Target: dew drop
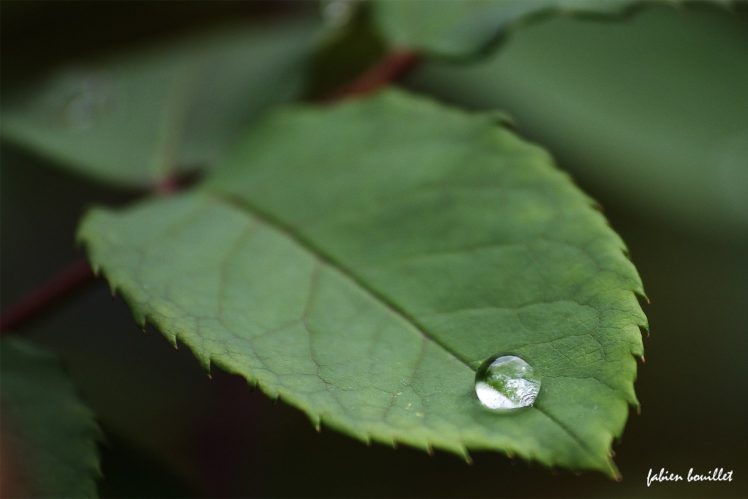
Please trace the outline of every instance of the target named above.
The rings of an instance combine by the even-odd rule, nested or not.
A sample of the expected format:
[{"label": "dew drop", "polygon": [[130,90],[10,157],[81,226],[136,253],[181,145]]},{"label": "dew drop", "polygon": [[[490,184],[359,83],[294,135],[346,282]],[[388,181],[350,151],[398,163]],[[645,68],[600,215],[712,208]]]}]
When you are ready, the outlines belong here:
[{"label": "dew drop", "polygon": [[510,355],[495,355],[486,360],[476,372],[475,389],[478,398],[483,406],[497,412],[502,412],[532,406],[539,392],[541,384],[539,378],[535,376],[532,366],[518,356]]}]

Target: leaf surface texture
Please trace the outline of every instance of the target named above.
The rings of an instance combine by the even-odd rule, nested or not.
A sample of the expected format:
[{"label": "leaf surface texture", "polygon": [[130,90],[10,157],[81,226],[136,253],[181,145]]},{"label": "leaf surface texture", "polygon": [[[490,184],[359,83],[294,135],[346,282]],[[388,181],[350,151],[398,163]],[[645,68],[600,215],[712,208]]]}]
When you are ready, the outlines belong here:
[{"label": "leaf surface texture", "polygon": [[[640,280],[619,239],[587,197],[554,167],[548,154],[498,126],[492,115],[466,113],[392,89],[370,98],[329,107],[295,107],[278,112],[250,133],[199,189],[172,198],[147,201],[125,210],[95,209],[84,220],[79,232],[93,262],[130,304],[139,322],[152,321],[170,340],[187,344],[206,365],[212,363],[246,378],[305,411],[316,424],[322,422],[361,439],[446,449],[464,455],[468,449],[500,450],[551,465],[616,473],[608,454],[613,437],[621,434],[634,393],[635,356],[643,352],[639,329],[646,321],[634,294],[642,292]],[[474,394],[475,371],[486,358],[498,353],[515,353],[531,364],[544,383],[534,407],[506,417],[483,409]]]}]

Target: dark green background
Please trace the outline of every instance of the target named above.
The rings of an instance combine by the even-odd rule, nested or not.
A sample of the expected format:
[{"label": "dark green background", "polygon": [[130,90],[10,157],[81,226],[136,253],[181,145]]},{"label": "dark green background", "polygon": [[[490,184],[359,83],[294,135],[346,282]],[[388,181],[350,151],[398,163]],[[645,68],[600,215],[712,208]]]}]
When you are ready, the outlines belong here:
[{"label": "dark green background", "polygon": [[[472,107],[501,106],[512,111],[521,133],[544,143],[587,193],[599,200],[612,224],[627,242],[652,302],[645,306],[653,333],[645,339],[646,363],[640,367],[637,390],[642,406],[642,415],[632,414],[615,456],[624,478],[620,484],[594,474],[575,475],[508,460],[499,454],[476,454],[472,466],[441,452],[431,457],[415,450],[367,446],[325,428],[320,435],[300,412],[269,400],[240,379],[216,371],[210,381],[187,350],[175,351],[155,330],[139,331],[121,299],[112,298],[102,281],[92,285],[18,332],[63,354],[82,394],[99,415],[107,440],[101,447],[104,476],[100,489],[103,496],[580,496],[743,496],[748,494],[748,401],[748,237],[739,227],[725,222],[728,230],[685,218],[687,210],[672,210],[672,203],[703,203],[691,197],[669,199],[639,196],[636,189],[621,190],[604,182],[622,174],[617,157],[626,154],[625,143],[594,157],[596,168],[620,168],[607,176],[578,163],[584,152],[557,145],[537,115],[554,111],[514,105],[496,86],[496,95],[486,95],[445,76],[441,81],[428,65],[409,77],[405,84]],[[120,50],[229,21],[292,15],[319,15],[313,4],[152,2],[84,3],[2,2],[2,84],[4,91],[57,63],[107,51]],[[1,154],[2,304],[4,308],[82,254],[73,242],[77,219],[91,203],[123,204],[140,193],[111,189],[64,172],[25,151],[3,144]],[[357,71],[382,50],[381,42],[362,26],[318,59],[309,92],[317,93]],[[748,15],[744,4],[732,12],[702,6],[659,13],[661,17],[696,19],[698,40],[708,45],[731,29],[748,31]],[[682,475],[691,467],[704,472],[717,466],[735,470],[732,484],[670,484],[645,487],[647,469],[664,467]],[[654,7],[646,7],[624,19],[563,21],[573,26],[633,24]],[[607,70],[647,71],[637,66],[648,54],[608,62]],[[520,51],[523,40],[520,33],[505,48]],[[710,98],[710,78],[702,75],[705,99]],[[545,81],[534,81],[532,91],[543,92]],[[734,42],[743,43],[748,67],[748,37]],[[672,86],[690,84],[687,80],[673,79]],[[746,106],[738,95],[734,106]],[[553,21],[539,21],[538,29]],[[545,75],[552,86],[553,72]],[[583,69],[585,59],[575,60]]]}]

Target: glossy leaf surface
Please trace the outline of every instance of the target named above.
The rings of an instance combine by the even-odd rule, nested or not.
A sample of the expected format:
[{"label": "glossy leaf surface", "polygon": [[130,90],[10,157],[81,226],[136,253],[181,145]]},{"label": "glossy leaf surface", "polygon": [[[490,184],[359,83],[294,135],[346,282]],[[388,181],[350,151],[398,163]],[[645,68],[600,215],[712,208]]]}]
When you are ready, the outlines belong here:
[{"label": "glossy leaf surface", "polygon": [[[621,433],[634,395],[635,359],[643,351],[639,329],[646,322],[634,294],[643,292],[637,272],[624,254],[624,245],[591,203],[554,165],[546,153],[496,125],[492,115],[470,114],[397,91],[387,91],[371,98],[330,107],[300,107],[278,112],[252,132],[198,190],[170,198],[147,201],[121,211],[96,209],[85,218],[79,232],[93,263],[129,303],[139,322],[150,321],[170,340],[187,344],[206,365],[214,364],[242,376],[307,412],[315,424],[322,422],[361,439],[442,448],[464,455],[468,449],[500,450],[549,465],[616,473],[609,454],[612,439]],[[475,372],[486,358],[503,352],[521,355],[543,381],[535,406],[508,416],[485,410],[474,395]]]}]

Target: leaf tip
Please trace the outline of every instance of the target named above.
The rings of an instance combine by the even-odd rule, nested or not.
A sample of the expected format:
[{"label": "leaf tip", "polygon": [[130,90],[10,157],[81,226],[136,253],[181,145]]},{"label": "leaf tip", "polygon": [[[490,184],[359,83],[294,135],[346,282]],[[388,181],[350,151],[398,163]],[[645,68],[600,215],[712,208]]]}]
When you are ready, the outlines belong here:
[{"label": "leaf tip", "polygon": [[[136,314],[138,315],[134,315],[134,318],[136,326],[144,333],[146,333],[147,327],[147,321],[145,316],[144,315]],[[171,341],[168,338],[167,336],[167,341]]]},{"label": "leaf tip", "polygon": [[307,415],[310,421],[310,422],[317,433],[321,433],[322,428],[321,425],[321,416],[318,415],[311,412],[306,412]]},{"label": "leaf tip", "polygon": [[615,463],[612,458],[614,454],[611,448],[608,455],[606,460],[607,464],[607,474],[614,480],[618,482],[622,481],[622,475],[620,471]]}]

